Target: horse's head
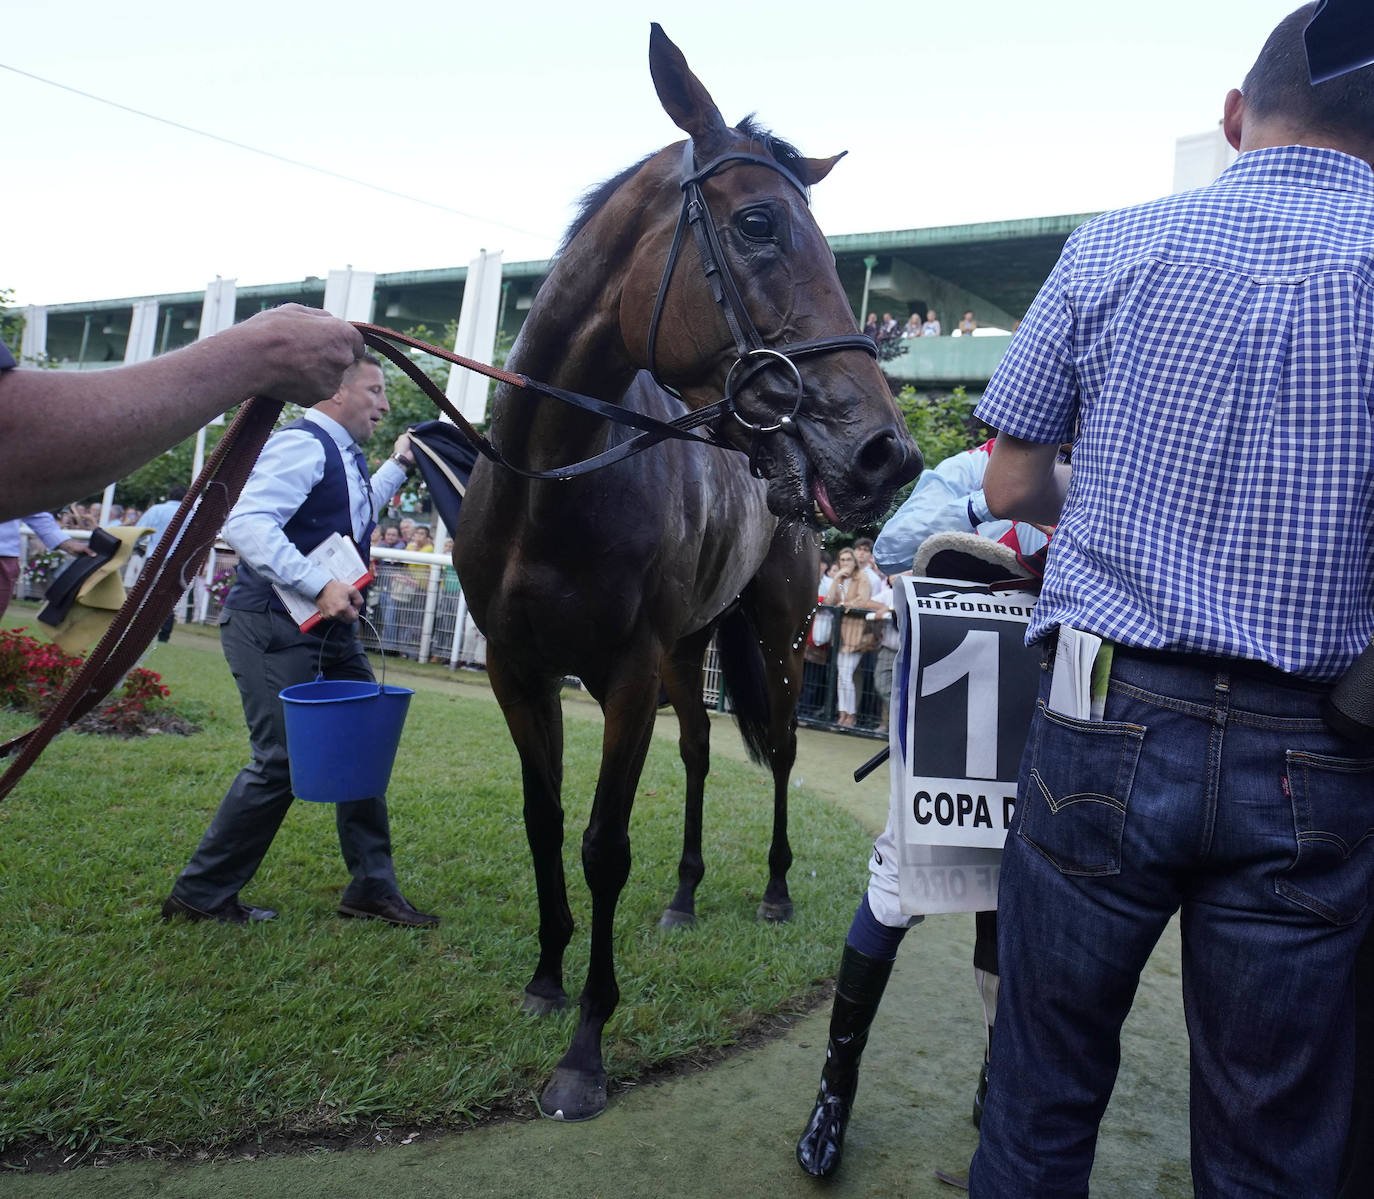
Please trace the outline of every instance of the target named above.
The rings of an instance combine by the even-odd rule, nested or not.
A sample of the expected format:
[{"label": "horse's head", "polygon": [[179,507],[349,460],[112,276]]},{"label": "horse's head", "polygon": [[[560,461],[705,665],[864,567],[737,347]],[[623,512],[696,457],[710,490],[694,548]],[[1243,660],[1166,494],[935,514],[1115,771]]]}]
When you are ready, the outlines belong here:
[{"label": "horse's head", "polygon": [[823,179],[839,159],[807,159],[748,120],[730,128],[680,52],[655,23],[650,42],[650,69],[664,110],[690,138],[651,157],[641,172],[636,244],[621,294],[620,330],[630,356],[696,408],[733,396],[732,412],[721,420],[720,431],[750,452],[756,472],[769,480],[769,507],[780,516],[800,516],[850,527],[882,515],[895,489],[921,470],[921,457],[902,422],[868,341],[861,336],[835,268],[834,256],[809,211],[806,189]]}]

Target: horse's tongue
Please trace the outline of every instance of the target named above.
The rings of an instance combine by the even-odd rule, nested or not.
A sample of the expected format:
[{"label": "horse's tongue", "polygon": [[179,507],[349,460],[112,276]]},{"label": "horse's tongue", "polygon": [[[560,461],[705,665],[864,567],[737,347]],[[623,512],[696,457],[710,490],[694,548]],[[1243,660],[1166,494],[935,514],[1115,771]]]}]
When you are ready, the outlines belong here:
[{"label": "horse's tongue", "polygon": [[829,500],[824,484],[818,476],[812,476],[812,494],[819,512],[827,522],[834,526],[839,526],[839,520]]}]

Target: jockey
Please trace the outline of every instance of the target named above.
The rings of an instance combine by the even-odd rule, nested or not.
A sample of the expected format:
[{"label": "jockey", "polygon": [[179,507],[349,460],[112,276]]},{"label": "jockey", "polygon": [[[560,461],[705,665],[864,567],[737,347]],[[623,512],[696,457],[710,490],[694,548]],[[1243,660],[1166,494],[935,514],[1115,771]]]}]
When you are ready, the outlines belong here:
[{"label": "jockey", "polygon": [[1048,540],[1044,532],[1027,522],[994,519],[988,511],[981,486],[996,438],[976,447],[947,457],[936,466],[921,473],[910,496],[883,528],[874,545],[874,556],[880,570],[889,576],[909,570],[916,552],[931,534],[954,531],[972,532],[1005,545],[1027,558],[1044,548]]},{"label": "jockey", "polygon": [[[868,1034],[905,932],[925,917],[903,913],[897,896],[898,827],[895,808],[871,855],[869,885],[857,909],[843,949],[819,1093],[796,1149],[797,1161],[806,1173],[825,1178],[838,1170]],[[946,572],[931,559],[953,554],[978,571],[957,576],[977,579],[1014,578],[1022,574],[1041,575],[1048,535],[1034,524],[992,519],[984,501],[982,483],[995,440],[951,456],[920,475],[911,495],[883,528],[872,549],[878,568],[888,575],[904,573],[942,575]],[[996,946],[996,912],[975,913],[974,973],[983,1006],[986,1035],[984,1059],[973,1101],[972,1120],[979,1126],[988,1083],[987,1047],[995,1020],[1000,980]],[[990,542],[984,555],[969,552],[971,533]]]}]

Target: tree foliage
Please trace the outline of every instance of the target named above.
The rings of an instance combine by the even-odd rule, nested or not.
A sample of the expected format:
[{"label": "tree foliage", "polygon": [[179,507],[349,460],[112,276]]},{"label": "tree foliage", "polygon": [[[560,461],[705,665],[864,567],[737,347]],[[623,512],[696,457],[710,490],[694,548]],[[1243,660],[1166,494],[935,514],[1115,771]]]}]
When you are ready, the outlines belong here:
[{"label": "tree foliage", "polygon": [[[118,482],[116,486],[116,500],[126,507],[132,505],[144,510],[148,507],[165,499],[170,488],[176,485],[189,486],[191,482],[195,440],[193,436],[148,462]],[[205,455],[207,461],[237,411],[232,409],[226,416],[226,423],[222,426],[210,426],[206,428]]]},{"label": "tree foliage", "polygon": [[13,289],[0,287],[0,341],[9,347],[17,359],[24,326],[24,318],[22,309],[11,307],[13,296]]},{"label": "tree foliage", "polygon": [[938,397],[916,392],[911,386],[904,386],[896,399],[897,405],[928,466],[934,466],[945,458],[983,443],[994,434],[973,416],[974,403],[963,386],[956,386],[949,395]]}]

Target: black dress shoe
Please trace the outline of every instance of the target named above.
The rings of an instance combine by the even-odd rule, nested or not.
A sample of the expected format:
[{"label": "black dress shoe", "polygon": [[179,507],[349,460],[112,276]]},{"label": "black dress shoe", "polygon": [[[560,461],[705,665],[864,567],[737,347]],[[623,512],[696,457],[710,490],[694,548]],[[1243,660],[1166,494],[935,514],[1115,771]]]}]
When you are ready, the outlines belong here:
[{"label": "black dress shoe", "polygon": [[419,912],[399,893],[375,899],[341,900],[337,912],[342,917],[378,919],[393,925],[408,927],[436,927],[440,921],[439,916]]},{"label": "black dress shoe", "polygon": [[167,920],[179,915],[192,922],[209,920],[240,925],[273,919],[278,913],[274,910],[255,907],[242,903],[235,895],[213,909],[203,910],[194,907],[173,893],[165,901],[161,910],[162,919]]}]

